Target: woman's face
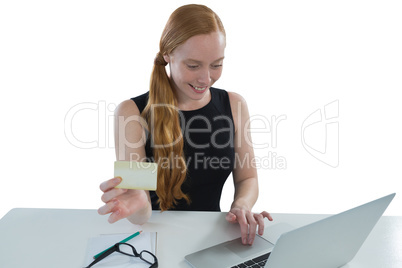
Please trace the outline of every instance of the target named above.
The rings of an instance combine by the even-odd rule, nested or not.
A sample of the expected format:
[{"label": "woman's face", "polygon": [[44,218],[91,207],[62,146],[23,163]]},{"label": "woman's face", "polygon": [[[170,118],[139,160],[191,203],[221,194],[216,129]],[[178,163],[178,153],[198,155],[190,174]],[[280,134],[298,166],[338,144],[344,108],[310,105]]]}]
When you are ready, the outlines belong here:
[{"label": "woman's face", "polygon": [[193,101],[203,100],[209,93],[209,88],[221,77],[225,45],[225,37],[220,31],[209,34],[193,36],[184,43],[176,48],[171,54],[163,56],[169,64],[170,68],[170,76],[173,81],[174,89],[177,95],[179,104],[184,104]]}]

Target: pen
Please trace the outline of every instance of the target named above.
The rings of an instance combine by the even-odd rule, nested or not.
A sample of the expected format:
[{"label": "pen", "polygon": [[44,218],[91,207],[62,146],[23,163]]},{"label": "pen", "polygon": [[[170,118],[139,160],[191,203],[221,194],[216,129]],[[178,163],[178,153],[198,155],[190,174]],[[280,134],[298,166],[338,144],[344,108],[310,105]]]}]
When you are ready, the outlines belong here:
[{"label": "pen", "polygon": [[[143,232],[141,231],[139,231],[137,232],[132,235],[131,235],[128,237],[119,242],[120,243],[124,243],[139,235],[139,234]],[[101,255],[108,250],[114,246],[112,246],[107,249],[99,253],[92,258],[95,259],[99,257]]]}]

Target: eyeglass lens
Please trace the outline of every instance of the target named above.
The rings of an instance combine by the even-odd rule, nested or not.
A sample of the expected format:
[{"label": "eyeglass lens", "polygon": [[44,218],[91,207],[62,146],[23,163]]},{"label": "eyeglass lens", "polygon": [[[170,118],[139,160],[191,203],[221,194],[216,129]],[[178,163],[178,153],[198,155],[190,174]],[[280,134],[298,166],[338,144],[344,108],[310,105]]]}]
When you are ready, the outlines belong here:
[{"label": "eyeglass lens", "polygon": [[154,264],[156,261],[156,257],[151,253],[147,251],[142,251],[140,254],[140,258],[144,261],[145,261],[150,264]]},{"label": "eyeglass lens", "polygon": [[136,252],[135,248],[128,244],[122,243],[121,244],[117,244],[119,252],[129,256],[138,257],[139,254]]}]

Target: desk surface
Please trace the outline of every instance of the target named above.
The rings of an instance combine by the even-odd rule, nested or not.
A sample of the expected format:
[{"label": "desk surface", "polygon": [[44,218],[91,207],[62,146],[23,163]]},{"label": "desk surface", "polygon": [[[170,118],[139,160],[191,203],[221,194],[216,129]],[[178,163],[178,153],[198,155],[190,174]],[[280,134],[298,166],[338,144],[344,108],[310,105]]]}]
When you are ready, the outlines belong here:
[{"label": "desk surface", "polygon": [[[60,268],[83,267],[87,246],[88,239],[102,234],[125,233],[130,233],[138,229],[138,226],[133,225],[125,219],[114,224],[108,224],[106,216],[99,216],[95,210],[36,209],[13,209],[0,220],[0,267],[14,268],[27,267],[56,267]],[[207,212],[176,212],[170,211],[161,213],[154,211],[149,222],[142,226],[143,231],[156,231],[158,235],[157,255],[161,268],[170,267],[190,267],[184,260],[185,255],[200,249],[240,236],[239,226],[227,223],[225,219],[225,213]],[[354,259],[344,267],[353,268],[387,267],[391,268],[402,267],[402,217],[382,217]],[[269,232],[269,226],[275,223],[285,222],[297,227],[310,223],[323,218],[328,215],[292,214],[272,214],[275,222],[267,224],[266,232]]]}]

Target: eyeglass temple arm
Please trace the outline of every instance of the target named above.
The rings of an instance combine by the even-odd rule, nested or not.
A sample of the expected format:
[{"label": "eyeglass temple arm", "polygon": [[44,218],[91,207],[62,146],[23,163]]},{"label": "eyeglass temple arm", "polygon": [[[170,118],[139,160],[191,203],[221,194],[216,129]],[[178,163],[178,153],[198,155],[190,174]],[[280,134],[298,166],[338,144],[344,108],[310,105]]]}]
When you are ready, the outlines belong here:
[{"label": "eyeglass temple arm", "polygon": [[111,254],[116,251],[116,245],[113,246],[107,250],[98,257],[91,263],[86,267],[83,268],[89,268],[96,264],[97,263]]}]

